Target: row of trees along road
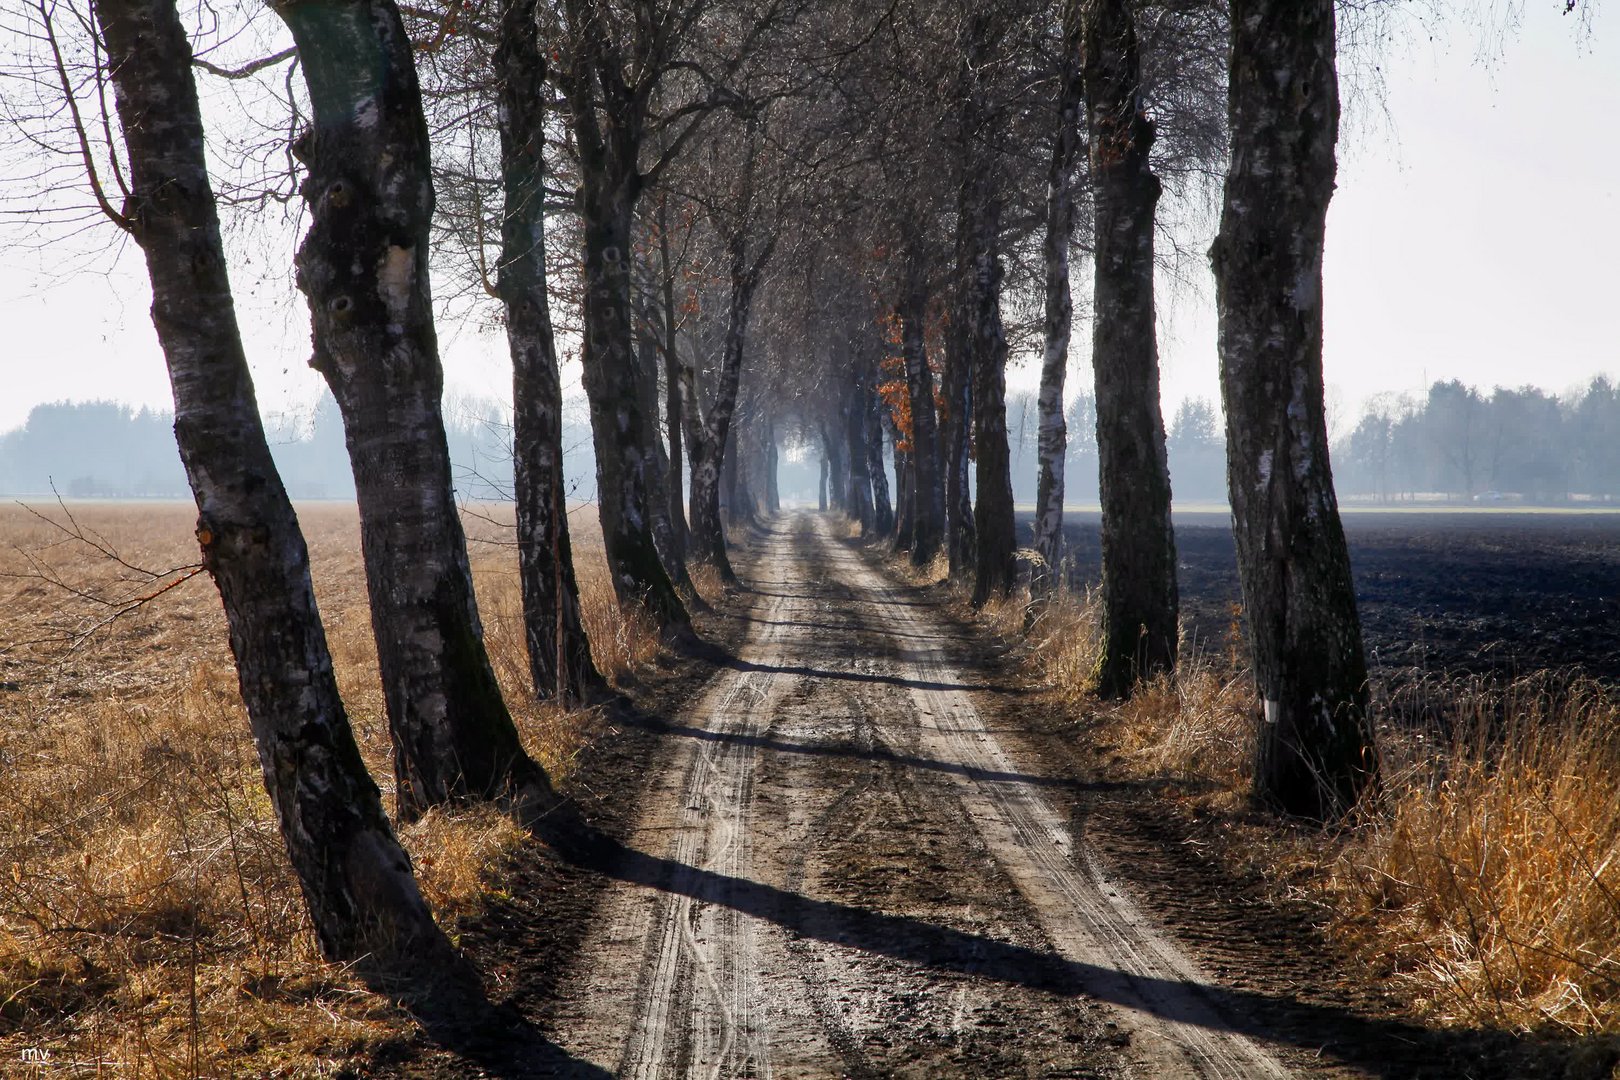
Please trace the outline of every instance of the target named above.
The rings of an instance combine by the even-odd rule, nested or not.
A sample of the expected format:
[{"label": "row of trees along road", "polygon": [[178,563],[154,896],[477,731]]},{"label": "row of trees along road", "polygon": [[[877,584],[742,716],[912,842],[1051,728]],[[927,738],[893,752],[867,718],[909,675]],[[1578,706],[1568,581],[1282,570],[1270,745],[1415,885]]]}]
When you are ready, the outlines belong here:
[{"label": "row of trees along road", "polygon": [[[352,468],[403,817],[442,803],[492,799],[531,820],[556,805],[547,777],[522,749],[485,654],[446,450],[430,253],[441,304],[491,304],[513,357],[515,488],[524,603],[535,693],[585,701],[602,692],[580,621],[563,500],[560,346],[578,340],[592,422],[603,538],[620,601],[647,612],[673,642],[691,638],[689,561],[729,570],[723,525],[776,507],[776,446],[787,436],[823,446],[829,502],[922,566],[939,556],[979,601],[1011,590],[1017,578],[1004,365],[1015,344],[1041,351],[1037,549],[1050,567],[1061,559],[1070,252],[1091,256],[1093,395],[1104,524],[1102,693],[1119,696],[1176,665],[1177,591],[1153,309],[1158,202],[1165,185],[1187,194],[1229,160],[1215,259],[1232,500],[1261,717],[1259,795],[1288,812],[1331,819],[1372,782],[1362,648],[1327,459],[1321,369],[1321,252],[1338,120],[1332,0],[1139,3],[1128,0],[897,0],[875,7],[822,0],[508,0],[396,6],[393,0],[292,0],[218,12],[188,31],[173,0],[97,0],[76,14],[66,0],[10,0],[34,64],[36,98],[10,109],[80,165],[97,207],[145,253],[204,558],[219,587],[270,794],[325,952],[406,970],[446,951],[350,735],[312,594],[303,539],[265,442],[233,303],[203,128],[205,99],[220,137],[211,143],[233,214],[298,195],[308,230],[292,261],[311,316],[314,366],[337,400]],[[196,73],[230,81],[234,93],[198,95]],[[247,41],[265,53],[223,62]],[[110,83],[117,116],[98,112]]]}]

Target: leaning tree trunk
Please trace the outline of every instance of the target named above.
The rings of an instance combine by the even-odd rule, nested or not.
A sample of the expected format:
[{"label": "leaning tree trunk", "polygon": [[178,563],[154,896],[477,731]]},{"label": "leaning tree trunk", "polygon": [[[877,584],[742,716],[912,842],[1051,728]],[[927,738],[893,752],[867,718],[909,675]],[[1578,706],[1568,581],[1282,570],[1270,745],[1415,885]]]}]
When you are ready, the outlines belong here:
[{"label": "leaning tree trunk", "polygon": [[373,625],[394,748],[400,814],[409,819],[433,805],[469,798],[498,798],[532,813],[554,799],[547,777],[524,751],[485,652],[441,414],[442,377],[431,305],[427,264],[433,203],[427,131],[408,38],[392,0],[283,0],[274,9],[293,33],[313,108],[314,121],[294,147],[309,169],[302,190],[312,222],[297,258],[298,280],[312,311],[315,368],[324,376],[342,412],[355,481]]},{"label": "leaning tree trunk", "polygon": [[536,694],[578,702],[606,687],[594,664],[583,625],[571,554],[562,450],[562,397],[546,283],[544,213],[545,62],[535,21],[537,0],[503,0],[495,65],[498,75],[502,177],[505,200],[498,288],[504,307],[514,381],[514,487],[521,591],[531,676]]},{"label": "leaning tree trunk", "polygon": [[1069,251],[1074,224],[1074,201],[1070,178],[1079,145],[1079,128],[1084,86],[1081,62],[1081,0],[1067,0],[1064,11],[1064,45],[1059,92],[1058,122],[1048,180],[1044,249],[1045,291],[1044,345],[1039,392],[1038,473],[1033,545],[1041,560],[1033,585],[1036,592],[1044,594],[1057,584],[1063,557],[1063,518],[1067,437],[1064,397],[1072,323],[1072,302],[1070,294]]},{"label": "leaning tree trunk", "polygon": [[675,280],[671,257],[666,197],[660,194],[657,217],[659,239],[663,326],[664,337],[663,348],[666,400],[667,453],[669,466],[667,478],[668,514],[674,531],[678,556],[683,566],[690,547],[690,533],[684,508],[683,453],[683,416],[685,412],[682,393],[684,376],[678,352],[678,338],[675,305]]},{"label": "leaning tree trunk", "polygon": [[1234,0],[1231,17],[1229,112],[1232,151],[1219,234],[1211,254],[1217,282],[1222,389],[1227,418],[1228,474],[1241,583],[1262,714],[1255,783],[1258,796],[1292,814],[1322,820],[1342,815],[1377,778],[1377,758],[1367,711],[1366,668],[1348,555],[1331,478],[1324,410],[1321,274],[1326,212],[1334,186],[1338,111],[1333,0]]},{"label": "leaning tree trunk", "polygon": [[313,590],[305,542],[267,445],[234,311],[214,197],[206,170],[203,127],[192,71],[191,48],[173,0],[98,0],[94,3],[127,150],[130,191],[123,210],[127,226],[145,254],[153,293],[152,314],[174,390],[176,440],[199,511],[197,538],[225,608],[230,643],[266,787],[321,949],[328,960],[426,968],[455,964],[452,949],[434,922],[356,746],[339,693]]},{"label": "leaning tree trunk", "polygon": [[908,487],[909,547],[912,565],[920,567],[928,565],[939,551],[943,537],[944,495],[940,471],[933,377],[927,361],[924,326],[926,311],[926,294],[920,268],[915,268],[901,311],[904,361],[911,414],[910,450],[907,455],[911,482]]},{"label": "leaning tree trunk", "polygon": [[1095,211],[1094,337],[1093,342],[1102,523],[1103,642],[1097,668],[1097,691],[1104,697],[1127,696],[1141,679],[1175,666],[1178,628],[1176,570],[1164,428],[1160,408],[1154,309],[1154,215],[1161,188],[1148,163],[1155,130],[1144,114],[1136,36],[1129,0],[1100,0],[1088,7],[1084,36],[1084,73]]},{"label": "leaning tree trunk", "polygon": [[747,327],[757,280],[758,261],[750,267],[741,238],[731,242],[730,299],[721,366],[713,400],[708,410],[692,473],[691,520],[694,559],[716,568],[725,582],[737,581],[728,556],[719,506],[719,482],[736,406]]},{"label": "leaning tree trunk", "polygon": [[698,594],[687,570],[684,539],[677,528],[677,520],[670,510],[669,480],[671,465],[664,442],[656,436],[656,419],[659,410],[658,377],[660,365],[658,361],[659,345],[652,335],[655,329],[649,320],[643,324],[636,352],[636,380],[642,414],[649,418],[648,425],[652,432],[646,470],[648,515],[651,521],[655,545],[669,580],[690,611],[703,609],[707,606]]}]

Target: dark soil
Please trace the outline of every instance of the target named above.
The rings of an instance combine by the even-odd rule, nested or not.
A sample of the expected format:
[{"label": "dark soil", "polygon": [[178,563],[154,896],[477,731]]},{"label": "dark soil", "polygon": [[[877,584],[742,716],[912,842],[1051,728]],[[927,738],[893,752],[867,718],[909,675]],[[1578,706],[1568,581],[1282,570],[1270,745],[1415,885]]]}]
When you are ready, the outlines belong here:
[{"label": "dark soil", "polygon": [[[1369,661],[1375,679],[1399,684],[1442,675],[1474,675],[1510,678],[1546,669],[1573,668],[1605,681],[1620,681],[1620,514],[1385,513],[1363,512],[1344,515]],[[1224,651],[1240,597],[1229,521],[1218,514],[1181,514],[1175,522],[1182,610],[1194,645]],[[1101,573],[1096,515],[1082,515],[1066,529],[1078,581],[1095,584]]]}]

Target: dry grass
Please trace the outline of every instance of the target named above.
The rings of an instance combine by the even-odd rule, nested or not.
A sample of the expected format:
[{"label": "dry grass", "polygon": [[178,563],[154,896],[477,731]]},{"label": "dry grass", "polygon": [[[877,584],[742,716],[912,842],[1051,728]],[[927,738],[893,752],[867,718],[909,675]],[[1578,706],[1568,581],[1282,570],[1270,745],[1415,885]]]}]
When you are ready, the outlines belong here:
[{"label": "dry grass", "polygon": [[[1620,699],[1596,684],[1542,676],[1497,689],[1456,681],[1427,687],[1425,701],[1400,703],[1403,718],[1377,717],[1385,784],[1353,822],[1330,834],[1247,827],[1245,857],[1271,874],[1279,889],[1315,902],[1326,913],[1329,931],[1375,970],[1389,969],[1417,1010],[1440,1023],[1612,1033],[1620,1030]],[[1248,806],[1254,734],[1251,679],[1236,650],[1184,659],[1176,678],[1155,679],[1128,702],[1104,705],[1089,697],[1097,649],[1097,612],[1090,596],[1067,595],[1029,619],[1026,596],[986,606],[983,614],[993,631],[1027,640],[1027,663],[1066,704],[1095,721],[1095,736],[1133,776],[1181,781],[1176,790],[1206,811],[1236,811]]]},{"label": "dry grass", "polygon": [[[136,595],[148,586],[14,506],[0,511],[0,798],[8,810],[0,821],[0,1074],[62,1075],[66,1062],[122,1076],[315,1075],[330,1071],[368,1044],[403,1032],[405,1017],[320,961],[266,796],[235,681],[218,596],[205,576],[188,581],[82,639],[74,635],[104,618],[106,610],[36,576],[42,571],[98,596]],[[367,764],[391,802],[389,747],[352,507],[300,507],[338,678]],[[473,564],[491,655],[528,747],[554,775],[563,776],[593,730],[591,716],[536,703],[529,694],[513,548],[507,543],[474,543]],[[443,920],[477,907],[522,834],[498,812],[432,814],[403,831],[426,893]],[[76,517],[132,563],[166,570],[195,559],[194,512],[184,505],[74,506]],[[594,649],[604,670],[623,675],[651,658],[657,639],[616,617],[602,553],[580,517],[576,545]],[[498,541],[500,524],[472,517],[470,534]]]},{"label": "dry grass", "polygon": [[1620,702],[1595,684],[1559,686],[1544,678],[1520,681],[1505,689],[1457,688],[1447,736],[1440,730],[1404,732],[1384,738],[1387,781],[1382,805],[1349,835],[1329,869],[1326,883],[1339,932],[1374,956],[1386,956],[1420,1008],[1440,1021],[1534,1029],[1551,1026],[1579,1032],[1620,1031]]}]

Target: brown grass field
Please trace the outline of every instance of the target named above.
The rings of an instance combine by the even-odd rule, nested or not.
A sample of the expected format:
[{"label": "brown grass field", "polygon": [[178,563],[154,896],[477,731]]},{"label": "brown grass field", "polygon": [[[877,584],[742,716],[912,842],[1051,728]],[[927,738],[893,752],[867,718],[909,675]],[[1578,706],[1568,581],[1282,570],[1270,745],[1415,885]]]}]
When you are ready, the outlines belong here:
[{"label": "brown grass field", "polygon": [[[0,508],[0,848],[0,1075],[319,1075],[333,1071],[369,1043],[407,1030],[405,1016],[320,961],[266,796],[238,692],[218,596],[206,575],[194,577],[108,621],[113,612],[178,577],[160,573],[195,562],[194,510],[186,504],[74,504]],[[321,612],[351,720],[370,768],[391,807],[388,741],[352,505],[301,505]],[[466,515],[477,588],[491,656],[531,752],[560,778],[593,730],[593,716],[539,706],[528,692],[514,549],[499,507]],[[493,810],[430,816],[403,831],[426,893],[448,929],[496,883],[504,852],[521,839],[516,827]],[[621,618],[611,593],[592,512],[574,514],[576,554],[593,648],[604,670],[622,677],[651,659],[655,637]],[[98,552],[72,531],[117,554],[128,567]]]},{"label": "brown grass field", "polygon": [[[329,1076],[376,1043],[411,1031],[403,1013],[319,960],[263,789],[227,648],[219,599],[207,577],[162,573],[194,561],[193,509],[181,503],[0,507],[0,923],[0,1076]],[[1445,729],[1380,720],[1385,788],[1353,823],[1329,836],[1278,826],[1245,842],[1278,891],[1318,904],[1331,934],[1389,972],[1414,1007],[1438,1023],[1579,1032],[1620,1031],[1620,703],[1595,684],[1537,677],[1502,687],[1453,683]],[[1029,624],[1020,599],[983,612],[989,631],[1025,639],[1031,669],[1063,709],[1091,716],[1132,774],[1168,781],[1165,794],[1219,814],[1245,806],[1252,693],[1237,650],[1200,656],[1126,705],[1103,707],[1088,698],[1097,616],[1088,596],[1064,596]],[[373,775],[389,797],[388,746],[352,505],[301,506],[321,608],[349,713]],[[528,695],[514,552],[499,508],[466,515],[489,650],[530,749],[559,778],[600,727],[594,716],[541,707]],[[403,831],[425,891],[449,929],[500,886],[504,855],[523,838],[501,814],[477,811],[429,817]],[[597,662],[620,680],[643,670],[658,650],[648,627],[626,622],[613,601],[591,512],[574,515],[577,563]],[[129,605],[178,580],[155,600]]]}]

